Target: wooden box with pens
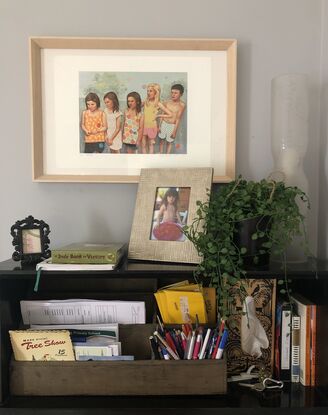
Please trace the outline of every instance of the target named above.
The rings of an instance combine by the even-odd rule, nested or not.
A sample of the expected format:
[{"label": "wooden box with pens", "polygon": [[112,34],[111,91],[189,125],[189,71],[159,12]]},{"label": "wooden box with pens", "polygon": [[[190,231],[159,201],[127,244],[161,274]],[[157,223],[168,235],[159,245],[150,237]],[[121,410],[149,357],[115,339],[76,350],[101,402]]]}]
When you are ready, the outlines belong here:
[{"label": "wooden box with pens", "polygon": [[[160,360],[152,358],[152,353],[149,344],[149,337],[159,329],[156,324],[134,324],[130,325],[120,325],[120,340],[122,344],[122,354],[135,356],[135,361],[77,361],[67,362],[55,361],[51,362],[29,361],[11,361],[11,390],[13,395],[28,395],[43,396],[60,395],[64,396],[89,395],[108,396],[125,395],[204,395],[225,394],[227,389],[227,370],[226,359],[178,359]],[[29,382],[23,380],[28,378]]]}]

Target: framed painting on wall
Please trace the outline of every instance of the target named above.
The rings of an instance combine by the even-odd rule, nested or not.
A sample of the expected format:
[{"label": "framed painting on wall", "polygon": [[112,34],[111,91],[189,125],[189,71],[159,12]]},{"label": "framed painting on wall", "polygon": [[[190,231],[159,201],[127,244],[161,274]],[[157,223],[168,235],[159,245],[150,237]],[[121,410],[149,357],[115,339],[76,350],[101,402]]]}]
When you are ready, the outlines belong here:
[{"label": "framed painting on wall", "polygon": [[235,177],[236,58],[236,40],[226,39],[76,38],[39,37],[30,39],[33,154],[33,181],[92,182],[138,182],[141,168],[186,168],[209,167],[214,168],[214,182],[228,182]]},{"label": "framed painting on wall", "polygon": [[195,169],[142,169],[139,183],[136,203],[130,239],[128,257],[131,259],[170,262],[191,263],[200,263],[200,258],[192,242],[187,239],[183,231],[183,226],[192,224],[197,210],[197,201],[208,202],[213,173],[213,168],[197,168]]}]

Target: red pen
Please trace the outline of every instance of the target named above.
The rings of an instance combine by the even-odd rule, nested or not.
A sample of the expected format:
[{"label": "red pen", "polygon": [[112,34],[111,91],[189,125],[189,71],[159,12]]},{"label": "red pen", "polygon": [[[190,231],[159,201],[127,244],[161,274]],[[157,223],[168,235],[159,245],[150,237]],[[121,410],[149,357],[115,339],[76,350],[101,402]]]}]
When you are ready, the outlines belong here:
[{"label": "red pen", "polygon": [[187,338],[184,332],[181,332],[181,337],[183,350],[185,351],[187,347]]},{"label": "red pen", "polygon": [[193,360],[197,360],[198,358],[199,353],[201,345],[202,338],[202,334],[199,333],[197,336],[196,341],[194,348],[193,355]]},{"label": "red pen", "polygon": [[225,321],[223,320],[221,321],[221,325],[220,327],[218,336],[216,341],[215,346],[211,355],[211,359],[215,359],[216,358],[217,350],[218,350],[221,339],[224,329],[225,325]]},{"label": "red pen", "polygon": [[193,332],[192,331],[192,328],[190,324],[184,323],[186,324],[182,324],[182,329],[186,337],[188,337],[189,333]]},{"label": "red pen", "polygon": [[166,330],[165,333],[165,339],[168,344],[175,353],[177,353],[176,347],[174,342],[169,332],[169,331]]}]

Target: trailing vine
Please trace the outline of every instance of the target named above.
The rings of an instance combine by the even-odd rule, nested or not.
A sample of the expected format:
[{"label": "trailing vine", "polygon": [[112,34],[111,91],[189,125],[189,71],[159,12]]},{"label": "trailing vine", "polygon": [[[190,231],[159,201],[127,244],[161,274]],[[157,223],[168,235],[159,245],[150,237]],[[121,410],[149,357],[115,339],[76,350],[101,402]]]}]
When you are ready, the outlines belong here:
[{"label": "trailing vine", "polygon": [[[229,291],[231,287],[242,281],[246,274],[245,258],[247,258],[247,248],[236,243],[237,225],[246,219],[259,218],[259,224],[266,217],[266,225],[258,226],[251,236],[252,240],[259,240],[260,244],[259,253],[252,258],[254,264],[257,264],[261,255],[271,254],[279,258],[284,267],[284,280],[278,282],[281,287],[281,291],[288,296],[290,291],[287,278],[286,257],[286,250],[297,235],[301,235],[304,242],[304,251],[309,255],[304,223],[304,217],[299,208],[299,204],[305,204],[309,210],[310,206],[307,195],[298,187],[286,186],[284,182],[276,182],[272,180],[248,181],[239,176],[237,179],[221,187],[210,195],[209,201],[204,203],[198,200],[196,215],[191,225],[184,228],[184,232],[187,237],[194,245],[202,259],[196,270],[195,275],[196,281],[217,288],[217,299],[221,317],[226,318],[230,314],[226,304],[233,299],[229,297]],[[243,287],[241,283],[241,291]]]}]

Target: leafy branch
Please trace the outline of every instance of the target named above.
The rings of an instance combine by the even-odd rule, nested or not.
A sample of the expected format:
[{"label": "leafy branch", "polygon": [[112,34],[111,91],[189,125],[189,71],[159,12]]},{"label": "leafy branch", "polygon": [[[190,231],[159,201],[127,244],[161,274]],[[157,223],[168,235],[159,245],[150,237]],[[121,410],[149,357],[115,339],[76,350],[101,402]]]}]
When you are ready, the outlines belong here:
[{"label": "leafy branch", "polygon": [[218,306],[222,316],[226,318],[229,312],[225,305],[229,299],[229,289],[243,279],[246,274],[245,259],[248,253],[247,247],[238,245],[238,225],[244,221],[250,219],[259,218],[256,230],[251,236],[252,240],[262,241],[258,255],[254,256],[253,261],[256,265],[260,255],[273,254],[278,257],[285,266],[284,290],[289,296],[286,265],[286,250],[296,236],[301,235],[305,243],[304,250],[309,255],[304,223],[304,216],[300,210],[299,205],[304,203],[307,209],[311,207],[307,196],[299,187],[286,186],[284,182],[276,182],[271,180],[247,181],[240,176],[235,180],[222,187],[216,192],[209,194],[209,202],[197,201],[196,217],[191,225],[184,228],[185,235],[192,242],[202,259],[195,273],[196,280],[217,288],[217,296]]}]

